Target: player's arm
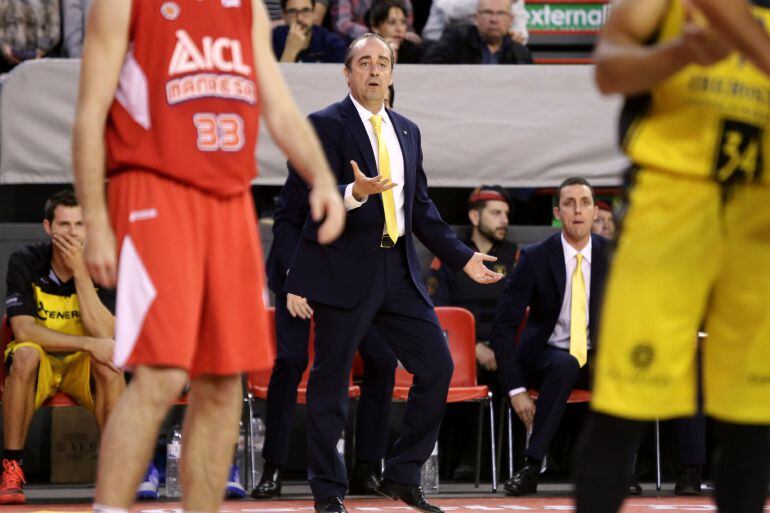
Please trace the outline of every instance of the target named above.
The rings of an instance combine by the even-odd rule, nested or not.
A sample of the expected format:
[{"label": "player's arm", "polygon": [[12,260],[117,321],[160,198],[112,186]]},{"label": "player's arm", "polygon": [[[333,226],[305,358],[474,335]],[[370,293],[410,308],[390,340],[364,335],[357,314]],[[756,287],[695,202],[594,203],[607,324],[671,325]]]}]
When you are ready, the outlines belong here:
[{"label": "player's arm", "polygon": [[770,76],[770,37],[763,26],[755,19],[746,0],[690,0],[709,20],[714,29],[719,32],[722,36],[766,74]]},{"label": "player's arm", "polygon": [[128,45],[128,34],[130,18],[131,2],[124,0],[95,0],[89,11],[81,69],[78,101],[73,132],[73,153],[75,186],[79,201],[83,209],[85,222],[89,235],[85,252],[86,266],[97,283],[114,288],[116,281],[116,254],[114,236],[110,227],[105,195],[105,153],[104,132],[108,111],[112,103]]},{"label": "player's arm", "polygon": [[71,335],[55,331],[38,324],[33,316],[23,315],[19,315],[10,318],[10,323],[14,336],[14,340],[20,342],[33,342],[39,345],[48,352],[81,351],[88,351],[98,339],[94,337]]},{"label": "player's arm", "polygon": [[596,79],[599,89],[604,93],[638,94],[646,91],[691,63],[700,61],[704,64],[710,64],[709,60],[719,58],[726,50],[709,30],[689,23],[681,36],[670,41],[652,45],[646,44],[658,30],[667,11],[668,0],[622,0],[614,5],[612,13],[602,31],[594,55],[596,63]]},{"label": "player's arm", "polygon": [[298,109],[281,74],[275,59],[269,37],[270,29],[265,8],[260,0],[252,0],[253,22],[252,35],[259,95],[264,119],[273,138],[302,178],[313,187],[309,200],[313,219],[317,221],[325,220],[318,231],[319,242],[326,243],[333,241],[341,233],[344,226],[345,210],[333,176],[316,135],[311,126]]},{"label": "player's arm", "polygon": [[88,334],[94,337],[105,338],[110,338],[114,337],[115,327],[115,317],[110,311],[102,302],[90,277],[87,274],[83,275],[75,275],[75,284],[79,302],[81,319],[85,329]]}]

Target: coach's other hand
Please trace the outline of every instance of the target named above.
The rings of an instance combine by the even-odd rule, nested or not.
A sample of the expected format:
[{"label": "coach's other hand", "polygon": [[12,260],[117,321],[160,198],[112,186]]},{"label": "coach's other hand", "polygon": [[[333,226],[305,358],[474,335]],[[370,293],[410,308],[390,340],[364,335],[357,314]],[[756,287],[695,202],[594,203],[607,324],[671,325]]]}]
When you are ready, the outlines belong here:
[{"label": "coach's other hand", "polygon": [[503,278],[503,275],[490,270],[484,264],[485,260],[492,262],[497,260],[497,257],[492,256],[479,252],[475,252],[471,259],[466,264],[463,268],[463,271],[472,279],[478,283],[483,284],[489,284],[494,283]]}]

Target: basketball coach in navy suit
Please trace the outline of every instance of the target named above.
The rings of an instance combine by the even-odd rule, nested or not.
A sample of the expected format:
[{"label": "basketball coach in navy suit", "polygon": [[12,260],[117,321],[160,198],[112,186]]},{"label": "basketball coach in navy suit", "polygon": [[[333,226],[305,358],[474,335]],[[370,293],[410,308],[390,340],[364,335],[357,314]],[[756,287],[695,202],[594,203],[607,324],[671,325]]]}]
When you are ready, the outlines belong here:
[{"label": "basketball coach in navy suit", "polygon": [[312,304],[316,329],[315,355],[308,386],[308,473],[317,513],[337,513],[346,511],[343,504],[347,482],[344,462],[334,449],[346,418],[348,377],[357,345],[371,324],[378,328],[401,363],[415,376],[406,405],[403,429],[386,463],[378,492],[427,512],[434,513],[442,511],[426,502],[419,486],[421,465],[428,459],[437,438],[453,367],[451,356],[428,294],[423,284],[412,234],[447,265],[466,272],[479,283],[496,283],[502,276],[486,268],[483,262],[495,258],[474,252],[457,238],[428,197],[426,176],[422,166],[420,131],[414,123],[384,107],[384,98],[392,81],[393,53],[382,37],[369,33],[352,42],[346,56],[344,72],[351,93],[347,98],[309,116],[335,175],[340,186],[347,209],[346,229],[336,242],[323,246],[316,241],[317,224],[309,219],[304,228],[286,281],[285,291],[307,298]]},{"label": "basketball coach in navy suit", "polygon": [[[266,405],[265,440],[262,454],[264,461],[262,477],[250,495],[254,498],[268,499],[281,494],[281,471],[288,457],[291,430],[297,395],[297,389],[308,362],[308,344],[312,309],[304,298],[283,292],[286,275],[304,224],[310,209],[308,198],[309,188],[296,173],[291,170],[277,200],[273,226],[273,242],[267,259],[266,268],[269,288],[276,294],[275,309],[275,321],[277,353],[269,384]],[[382,460],[386,451],[390,411],[397,359],[375,328],[370,328],[360,346],[360,352],[364,365],[364,374],[356,420],[355,457],[350,483],[351,493],[372,494],[378,484]]]},{"label": "basketball coach in navy suit", "polygon": [[[559,205],[554,208],[554,215],[563,223],[561,232],[539,243],[523,248],[517,265],[507,280],[505,289],[498,301],[497,313],[490,341],[497,357],[503,393],[509,394],[512,407],[531,434],[524,467],[503,485],[509,495],[524,495],[536,492],[542,462],[562,418],[568,397],[574,388],[588,388],[590,363],[592,359],[602,291],[607,265],[606,254],[607,239],[591,233],[592,224],[598,213],[593,188],[584,178],[569,178],[559,186]],[[531,310],[517,346],[514,340],[524,319],[527,306]],[[527,387],[539,389],[539,396],[535,404],[528,394]]]}]

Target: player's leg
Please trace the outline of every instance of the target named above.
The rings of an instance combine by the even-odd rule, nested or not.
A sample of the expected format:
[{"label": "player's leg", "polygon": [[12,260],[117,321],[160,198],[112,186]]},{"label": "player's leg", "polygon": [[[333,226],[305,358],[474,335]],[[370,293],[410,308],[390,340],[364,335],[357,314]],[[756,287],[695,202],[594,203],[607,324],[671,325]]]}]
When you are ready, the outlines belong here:
[{"label": "player's leg", "polygon": [[200,238],[205,241],[204,294],[195,352],[191,367],[191,397],[184,428],[181,473],[185,510],[216,513],[222,500],[237,440],[242,394],[240,375],[245,372],[264,371],[273,365],[275,350],[268,334],[268,321],[266,313],[261,250],[253,205],[249,192],[224,199],[203,195],[200,207]]},{"label": "player's leg", "polygon": [[160,427],[168,411],[187,383],[188,377],[186,370],[175,368],[141,366],[136,369],[130,384],[110,415],[102,435],[95,499],[95,504],[116,508],[128,509],[133,502],[139,482],[146,472]]},{"label": "player's leg", "polygon": [[[26,436],[35,408],[35,400],[38,377],[38,370],[41,360],[41,353],[45,357],[41,349],[29,346],[14,347],[11,357],[12,362],[4,385],[2,406],[3,410],[3,434],[5,450],[22,450],[25,444]],[[50,364],[48,374],[50,375]]]},{"label": "player's leg", "polygon": [[706,180],[689,180],[650,171],[637,172],[635,183],[629,192],[629,201],[605,288],[598,345],[592,408],[603,415],[596,415],[585,433],[577,459],[577,508],[579,513],[614,513],[619,508],[631,475],[639,427],[636,421],[692,415],[696,408],[696,360],[695,355],[697,332],[706,309],[709,293],[723,256],[720,250],[720,188]]},{"label": "player's leg", "polygon": [[191,382],[189,404],[185,418],[182,437],[183,443],[180,478],[183,492],[183,502],[185,511],[204,513],[217,513],[222,500],[228,470],[233,458],[233,450],[237,442],[237,427],[241,412],[241,385],[240,374],[225,376],[202,376],[193,378]]},{"label": "player's leg", "polygon": [[102,430],[106,424],[107,419],[117,403],[119,398],[125,389],[125,380],[122,372],[116,372],[108,366],[92,361],[91,364],[91,374],[93,378],[94,386],[94,392],[93,396],[94,404],[94,414],[98,425]]},{"label": "player's leg", "polygon": [[705,405],[707,413],[716,419],[719,446],[716,477],[716,501],[722,513],[754,513],[762,511],[766,499],[770,458],[770,365],[770,308],[767,303],[770,296],[770,210],[766,207],[770,201],[770,186],[737,188],[728,198],[725,207],[725,228],[726,264],[715,286],[706,325],[709,336],[704,343],[704,377]]},{"label": "player's leg", "polygon": [[118,271],[115,362],[136,369],[132,380],[108,418],[102,437],[95,500],[96,505],[126,509],[132,504],[139,483],[146,471],[160,426],[169,409],[186,385],[194,354],[203,297],[203,244],[199,226],[201,221],[200,192],[151,174],[126,172],[112,179],[108,187],[111,219],[121,248]]}]

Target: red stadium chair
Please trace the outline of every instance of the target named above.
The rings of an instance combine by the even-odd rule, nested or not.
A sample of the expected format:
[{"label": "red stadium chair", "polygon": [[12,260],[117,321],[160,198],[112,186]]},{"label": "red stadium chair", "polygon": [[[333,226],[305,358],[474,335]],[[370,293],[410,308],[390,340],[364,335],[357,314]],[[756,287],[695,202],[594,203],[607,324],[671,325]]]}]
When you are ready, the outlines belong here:
[{"label": "red stadium chair", "polygon": [[[446,403],[469,402],[479,402],[478,430],[475,486],[479,487],[482,444],[481,430],[483,423],[484,406],[489,410],[492,483],[492,492],[497,490],[497,471],[494,426],[494,413],[492,393],[486,385],[478,385],[475,350],[476,338],[474,317],[467,309],[455,307],[436,307],[435,310],[440,324],[445,333],[454,364],[454,370]],[[406,401],[413,378],[400,364],[396,372],[396,379],[393,396],[396,401]]]},{"label": "red stadium chair", "polygon": [[[8,316],[3,316],[0,326],[0,353],[4,358],[5,351],[8,345],[13,339],[13,335]],[[53,407],[74,406],[78,406],[77,402],[64,392],[59,392],[44,403],[43,406]],[[4,363],[0,367],[0,399],[4,390],[5,380],[5,367]]]},{"label": "red stadium chair", "polygon": [[[247,395],[246,399],[249,417],[248,428],[248,440],[251,469],[255,469],[256,455],[254,451],[252,424],[251,419],[255,418],[254,403],[257,399],[266,400],[271,372],[271,368],[260,371],[249,373],[247,377]],[[308,351],[309,363],[303,374],[297,390],[297,404],[307,404],[307,386],[314,355],[314,328],[312,323],[308,343]],[[271,343],[276,346],[275,311],[271,306],[268,310],[268,332],[272,338]],[[351,400],[360,397],[361,393],[360,387],[353,384],[351,372],[348,396]],[[253,472],[249,476],[249,488],[255,487]]]}]

